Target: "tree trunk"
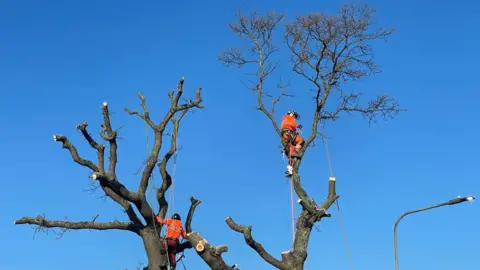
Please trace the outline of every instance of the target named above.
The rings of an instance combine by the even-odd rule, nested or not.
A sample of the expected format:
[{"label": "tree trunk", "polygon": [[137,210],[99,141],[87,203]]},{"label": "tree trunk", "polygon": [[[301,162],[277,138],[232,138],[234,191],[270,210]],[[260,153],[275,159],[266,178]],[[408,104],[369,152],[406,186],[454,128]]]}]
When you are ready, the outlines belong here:
[{"label": "tree trunk", "polygon": [[148,259],[148,270],[164,270],[168,269],[167,267],[168,263],[167,256],[165,248],[163,248],[160,237],[156,233],[154,229],[145,229],[141,234],[144,244]]}]

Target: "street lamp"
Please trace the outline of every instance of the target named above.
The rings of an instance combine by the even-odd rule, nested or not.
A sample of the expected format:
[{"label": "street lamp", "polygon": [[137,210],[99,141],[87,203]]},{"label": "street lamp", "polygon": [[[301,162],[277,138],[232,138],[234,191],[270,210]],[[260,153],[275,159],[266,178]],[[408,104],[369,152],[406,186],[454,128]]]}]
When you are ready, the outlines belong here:
[{"label": "street lamp", "polygon": [[476,198],[472,196],[468,196],[470,197],[459,197],[442,203],[427,207],[414,210],[403,213],[397,220],[394,226],[394,241],[395,263],[395,269],[397,270],[399,269],[398,262],[398,257],[397,236],[397,227],[402,218],[410,214],[411,214],[436,208],[448,205],[452,205],[461,203],[463,202],[472,201]]}]

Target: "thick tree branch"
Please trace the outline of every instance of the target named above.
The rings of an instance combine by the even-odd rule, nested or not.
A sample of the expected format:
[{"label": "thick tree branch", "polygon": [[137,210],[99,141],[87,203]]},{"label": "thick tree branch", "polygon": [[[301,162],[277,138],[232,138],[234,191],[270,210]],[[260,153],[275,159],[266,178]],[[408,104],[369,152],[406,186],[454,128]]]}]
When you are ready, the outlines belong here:
[{"label": "thick tree branch", "polygon": [[[182,78],[177,86],[177,92],[175,95],[174,91],[170,92],[169,96],[171,103],[170,108],[162,120],[159,125],[154,125],[154,135],[155,133],[154,144],[152,150],[145,167],[141,178],[138,190],[139,193],[144,194],[148,186],[148,182],[154,168],[157,163],[159,155],[163,140],[163,134],[167,125],[171,120],[177,112],[186,113],[186,111],[195,107],[198,108],[204,108],[201,104],[202,100],[201,95],[201,88],[198,88],[196,94],[196,100],[191,100],[184,104],[178,104],[183,93],[184,78]],[[146,104],[141,106],[145,106],[144,111],[146,108]],[[130,110],[126,109],[127,113]]]},{"label": "thick tree branch", "polygon": [[83,121],[82,124],[77,125],[77,129],[79,130],[90,145],[90,146],[96,150],[97,150],[97,154],[99,170],[102,173],[104,173],[104,162],[105,156],[104,152],[105,148],[105,145],[101,145],[96,142],[91,136],[88,132],[87,129],[88,123],[85,121]]},{"label": "thick tree branch", "polygon": [[243,234],[246,243],[260,255],[265,261],[269,263],[273,266],[279,269],[286,269],[285,264],[281,261],[275,258],[268,253],[261,244],[254,240],[251,233],[252,227],[250,226],[240,225],[234,222],[231,217],[227,217],[225,221],[230,228],[235,231]]},{"label": "thick tree branch", "polygon": [[191,224],[196,207],[202,203],[202,201],[197,199],[192,196],[193,197],[190,197],[191,204],[187,215],[186,221],[185,223],[186,233],[192,233]]},{"label": "thick tree branch", "polygon": [[[117,203],[123,207],[125,212],[133,223],[138,225],[142,224],[136,213],[135,213],[131,204],[120,196],[113,190],[108,186],[108,182],[106,183],[100,185],[100,186],[107,196]],[[91,146],[93,148],[97,150],[98,161],[99,167],[99,173],[105,174],[104,165],[104,155],[105,145],[101,145],[96,142],[87,131],[88,122],[84,121],[83,120],[82,124],[77,125],[77,129],[81,132],[87,141]]]},{"label": "thick tree branch", "polygon": [[[172,177],[168,172],[166,167],[169,161],[174,154],[177,150],[177,142],[179,127],[179,123],[181,118],[177,119],[172,118],[171,120],[173,124],[173,131],[171,135],[170,149],[166,153],[159,164],[159,170],[162,177],[162,183],[159,189],[157,189],[156,196],[158,202],[160,207],[157,215],[164,218],[168,209],[168,203],[165,198],[166,191],[168,190],[172,183]],[[181,117],[183,117],[188,110],[182,111]]]},{"label": "thick tree branch", "polygon": [[74,161],[82,166],[86,167],[93,171],[99,171],[99,168],[92,161],[84,159],[80,157],[76,148],[68,139],[67,137],[59,134],[58,134],[53,136],[53,137],[55,141],[62,142],[62,148],[70,150],[69,151],[71,156]]},{"label": "thick tree branch", "polygon": [[104,124],[102,124],[102,130],[101,135],[104,140],[108,141],[110,145],[109,154],[109,164],[108,173],[113,179],[117,179],[116,173],[117,155],[117,144],[116,140],[117,136],[117,131],[114,131],[111,124],[110,115],[107,102],[102,103],[102,112],[104,120]]},{"label": "thick tree branch", "polygon": [[232,270],[236,268],[228,265],[223,259],[221,255],[228,251],[228,247],[224,245],[216,246],[209,244],[207,240],[201,236],[198,232],[191,232],[186,235],[188,235],[188,239],[194,248],[197,253],[211,269],[222,270]]},{"label": "thick tree branch", "polygon": [[[168,119],[173,125],[173,131],[171,135],[170,148],[166,153],[158,165],[160,173],[162,177],[162,183],[156,194],[156,197],[160,207],[157,215],[164,218],[168,208],[168,203],[165,198],[165,194],[171,185],[172,183],[172,178],[167,169],[167,165],[171,158],[176,152],[178,149],[178,138],[180,122],[190,109],[195,108],[203,108],[201,104],[202,100],[201,95],[201,88],[197,88],[196,101],[189,101],[182,105],[178,105],[181,96],[183,91],[183,77],[177,87],[178,91],[174,98],[172,91],[169,96],[171,101],[171,110],[172,114],[168,113],[160,125],[162,132],[165,128],[167,126],[162,124]],[[179,117],[175,118],[175,113],[179,113]]]},{"label": "thick tree branch", "polygon": [[41,227],[52,228],[61,228],[75,230],[85,229],[98,230],[127,230],[138,233],[139,226],[129,222],[122,222],[118,221],[106,222],[84,221],[80,222],[62,221],[54,221],[45,219],[43,216],[37,216],[36,218],[28,217],[24,217],[20,219],[14,221],[14,224],[19,225],[24,224],[37,225]]}]

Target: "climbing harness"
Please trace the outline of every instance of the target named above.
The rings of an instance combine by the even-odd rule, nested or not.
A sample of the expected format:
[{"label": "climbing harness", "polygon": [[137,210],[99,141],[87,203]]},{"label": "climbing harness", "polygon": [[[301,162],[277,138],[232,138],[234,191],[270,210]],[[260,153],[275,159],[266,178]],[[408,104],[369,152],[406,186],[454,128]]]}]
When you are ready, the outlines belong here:
[{"label": "climbing harness", "polygon": [[[338,199],[334,202],[336,203],[339,216],[339,220],[343,236],[344,241],[346,248],[347,256],[350,264],[350,268],[354,270],[354,267],[353,262],[351,258],[349,249],[345,230],[340,210]],[[327,159],[329,167],[330,175],[329,180],[332,181],[336,181],[336,179],[333,174],[333,168],[331,162],[330,152],[329,151],[327,138],[325,134],[324,128],[324,124],[323,122],[321,126],[322,130],[322,137],[325,145],[325,149],[327,157]]]}]

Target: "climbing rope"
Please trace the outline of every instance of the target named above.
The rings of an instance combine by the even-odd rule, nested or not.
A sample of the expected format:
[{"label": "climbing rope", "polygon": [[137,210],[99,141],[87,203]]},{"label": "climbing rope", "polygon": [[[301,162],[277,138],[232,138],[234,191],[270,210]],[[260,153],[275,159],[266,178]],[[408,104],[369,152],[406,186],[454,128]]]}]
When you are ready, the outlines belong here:
[{"label": "climbing rope", "polygon": [[[163,241],[165,249],[167,261],[167,269],[169,270],[171,269],[171,265],[168,250],[168,243],[166,239],[163,239]],[[152,187],[151,189],[153,198],[155,195],[155,191],[156,193],[157,188],[155,184],[155,180],[153,174],[153,172],[149,177],[149,185],[150,183]],[[152,162],[148,160],[149,158],[149,147],[148,140],[149,142],[148,131],[148,127],[147,123],[145,123],[146,137],[146,152],[148,157],[147,158],[147,162]],[[155,224],[155,214],[152,209],[152,220],[153,224]],[[159,235],[158,231],[155,225],[154,225],[155,235]],[[161,233],[163,236],[164,232],[164,226],[162,226]]]},{"label": "climbing rope", "polygon": [[[339,220],[345,245],[346,247],[347,256],[350,264],[350,269],[354,269],[353,261],[352,260],[350,254],[346,233],[343,222],[342,216],[341,216],[339,204],[338,199],[334,202],[336,203],[339,216]],[[330,177],[334,177],[333,172],[333,167],[332,167],[330,154],[328,146],[328,142],[324,129],[324,124],[323,122],[321,126],[322,130],[322,137],[324,141],[326,152],[329,168],[330,173]]]},{"label": "climbing rope", "polygon": [[295,236],[295,219],[294,202],[294,194],[293,179],[291,179],[290,182],[290,188],[291,210],[292,228],[292,243],[294,242]]},{"label": "climbing rope", "polygon": [[[289,181],[290,183],[290,193],[291,213],[291,217],[292,237],[292,243],[294,242],[295,236],[295,222],[294,197],[294,193],[293,178],[290,177]],[[291,153],[292,149],[291,144],[292,143],[291,140],[288,142],[286,147],[289,147],[288,156],[288,164],[293,167],[294,164],[291,157]],[[285,157],[285,154],[283,154],[283,157]]]},{"label": "climbing rope", "polygon": [[[170,194],[170,198],[169,199],[171,207],[169,207],[169,210],[168,210],[170,214],[175,213],[175,195],[174,197],[175,189],[175,175],[177,159],[177,151],[175,151],[174,156],[174,161],[172,170],[172,174],[171,176],[172,182]],[[177,142],[178,144],[178,140],[176,137]]]}]

